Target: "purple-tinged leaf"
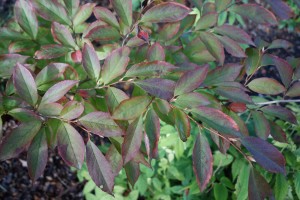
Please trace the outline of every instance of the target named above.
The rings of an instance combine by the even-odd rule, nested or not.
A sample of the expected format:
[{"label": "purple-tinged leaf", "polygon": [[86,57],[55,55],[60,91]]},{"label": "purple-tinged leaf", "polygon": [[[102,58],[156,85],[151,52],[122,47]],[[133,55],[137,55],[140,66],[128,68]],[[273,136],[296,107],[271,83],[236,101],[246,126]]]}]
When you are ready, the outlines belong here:
[{"label": "purple-tinged leaf", "polygon": [[233,111],[229,111],[227,114],[236,122],[239,127],[240,130],[240,134],[241,133],[245,136],[249,136],[249,132],[244,120],[239,116],[241,115],[239,115]]},{"label": "purple-tinged leaf", "polygon": [[32,0],[32,2],[36,10],[40,16],[46,20],[50,21],[54,21],[67,25],[71,25],[72,23],[68,16],[66,11],[62,4],[60,3],[56,0],[48,1],[50,0]]},{"label": "purple-tinged leaf", "polygon": [[282,93],[286,91],[286,90],[283,85],[282,85],[277,81],[275,79],[269,78],[259,78],[252,80],[248,85],[248,87],[253,91],[262,94],[273,95],[277,95]]},{"label": "purple-tinged leaf", "polygon": [[155,104],[156,104],[158,109],[159,109],[161,113],[166,114],[168,114],[171,110],[171,105],[166,100],[160,99],[155,99]]},{"label": "purple-tinged leaf", "polygon": [[143,124],[142,117],[139,117],[130,124],[126,132],[122,146],[122,152],[123,164],[126,164],[136,156],[140,148],[143,136]]},{"label": "purple-tinged leaf", "polygon": [[255,130],[256,135],[261,138],[261,139],[266,140],[270,134],[271,127],[270,126],[269,122],[264,115],[264,114],[258,111],[251,111],[251,114],[253,119]]},{"label": "purple-tinged leaf", "polygon": [[200,32],[199,35],[201,40],[205,45],[210,54],[222,65],[224,64],[225,57],[224,48],[223,46],[217,37],[211,33],[205,32]]},{"label": "purple-tinged leaf", "polygon": [[81,136],[74,127],[67,123],[62,123],[58,129],[57,131],[58,151],[58,152],[67,165],[80,169],[84,161],[85,149],[85,145],[83,140]]},{"label": "purple-tinged leaf", "polygon": [[82,117],[78,120],[85,128],[95,134],[106,137],[119,136],[123,135],[124,134],[122,130],[121,129],[112,118],[109,113],[102,112],[98,111],[100,112],[92,112]]},{"label": "purple-tinged leaf", "polygon": [[272,42],[268,47],[267,49],[275,49],[280,48],[287,49],[292,47],[293,45],[293,44],[286,40],[278,39],[277,39],[273,41]]},{"label": "purple-tinged leaf", "polygon": [[187,108],[189,109],[192,108],[200,106],[209,105],[210,103],[210,102],[206,97],[201,94],[196,92],[191,92],[193,93],[186,93],[182,95],[180,95],[176,98],[175,103],[175,104],[184,109]]},{"label": "purple-tinged leaf", "polygon": [[59,116],[63,108],[63,106],[61,104],[57,103],[48,103],[46,104],[41,104],[38,108],[38,112],[43,115],[48,116]]},{"label": "purple-tinged leaf", "polygon": [[260,24],[271,25],[277,25],[277,20],[273,13],[263,7],[256,4],[244,4],[240,5],[234,5],[229,8],[229,11],[233,12],[240,15],[245,18],[249,19],[256,23]]},{"label": "purple-tinged leaf", "polygon": [[7,113],[10,115],[15,119],[21,122],[28,122],[36,120],[37,121],[42,121],[41,117],[34,112],[34,111],[24,108],[16,108],[11,110]]},{"label": "purple-tinged leaf", "polygon": [[47,163],[48,157],[48,148],[46,136],[45,128],[42,128],[37,134],[34,138],[28,150],[27,158],[28,168],[29,174],[32,180],[35,181],[42,175]]},{"label": "purple-tinged leaf", "polygon": [[126,174],[128,180],[132,187],[134,186],[140,175],[140,170],[139,163],[133,162],[135,161],[131,161],[127,163],[124,167]]},{"label": "purple-tinged leaf", "polygon": [[170,80],[157,78],[153,78],[151,79],[147,79],[139,81],[135,81],[134,83],[150,94],[154,96],[168,101],[172,99],[174,95],[175,83],[175,82]]},{"label": "purple-tinged leaf", "polygon": [[292,111],[286,108],[280,106],[274,105],[270,105],[262,108],[261,109],[264,113],[272,116],[277,117],[285,121],[287,121],[294,124],[297,124],[297,120],[295,116]]},{"label": "purple-tinged leaf", "polygon": [[126,73],[125,76],[128,77],[150,76],[158,76],[163,75],[177,68],[173,65],[169,63],[162,61],[153,61],[151,62],[144,62],[133,65]]},{"label": "purple-tinged leaf", "polygon": [[260,66],[261,60],[261,56],[260,49],[254,48],[247,48],[246,51],[247,58],[245,60],[245,66],[247,75],[249,76],[255,73],[259,66]]},{"label": "purple-tinged leaf", "polygon": [[163,47],[158,43],[155,43],[151,45],[148,50],[147,55],[147,60],[150,61],[164,61],[165,59],[165,51]]},{"label": "purple-tinged leaf", "polygon": [[245,137],[241,139],[242,143],[253,156],[253,157],[258,164],[270,172],[279,173],[285,174],[285,160],[283,156],[279,150],[272,145],[266,141],[256,137]]},{"label": "purple-tinged leaf", "polygon": [[78,83],[78,81],[72,80],[64,80],[66,81],[62,81],[54,85],[49,89],[47,91],[43,97],[40,104],[44,104],[53,103],[59,100],[74,86]]},{"label": "purple-tinged leaf", "polygon": [[0,76],[3,77],[10,77],[12,74],[14,70],[14,68],[17,63],[21,64],[25,63],[25,61],[30,57],[17,54],[4,54],[0,55]]},{"label": "purple-tinged leaf", "polygon": [[220,26],[213,29],[215,33],[220,34],[224,36],[226,36],[239,43],[247,44],[255,46],[255,45],[250,36],[243,30],[235,26],[227,25],[226,24],[221,26]]},{"label": "purple-tinged leaf", "polygon": [[102,153],[94,143],[90,140],[89,140],[86,147],[86,159],[88,170],[89,173],[92,179],[98,187],[99,187],[104,191],[110,193],[108,194],[112,194],[113,189],[114,185],[114,175],[112,171],[112,168],[110,164]]},{"label": "purple-tinged leaf", "polygon": [[204,191],[204,190],[208,184],[212,176],[213,168],[213,158],[211,150],[208,142],[204,135],[203,136],[200,132],[197,137],[193,150],[193,156],[192,154],[193,164],[193,168],[200,191]]},{"label": "purple-tinged leaf", "polygon": [[169,22],[174,22],[179,21],[186,17],[190,12],[191,10],[187,7],[181,4],[173,2],[164,2],[166,3],[161,3],[151,8],[142,16],[141,21],[142,22],[162,23]]},{"label": "purple-tinged leaf", "polygon": [[6,27],[2,27],[1,29],[0,27],[0,39],[3,40],[19,41],[23,41],[28,40],[30,41],[30,37],[26,34],[23,34],[21,33]]},{"label": "purple-tinged leaf", "polygon": [[37,75],[35,79],[35,81],[38,87],[56,80],[63,74],[69,65],[64,63],[51,63],[42,69]]},{"label": "purple-tinged leaf", "polygon": [[117,20],[116,16],[108,9],[104,7],[95,7],[93,12],[96,18],[101,20],[114,27],[118,29],[119,29],[119,22]]},{"label": "purple-tinged leaf", "polygon": [[80,7],[78,11],[74,17],[73,22],[73,26],[77,26],[83,23],[90,17],[93,12],[93,10],[96,5],[95,3],[87,3],[81,6]]},{"label": "purple-tinged leaf", "polygon": [[125,71],[130,59],[129,60],[130,49],[127,47],[122,47],[120,48],[115,50],[111,52],[109,56],[105,59],[101,75],[103,81],[105,85],[121,75],[124,74]]},{"label": "purple-tinged leaf", "polygon": [[79,8],[80,0],[63,0],[66,7],[69,15],[73,17],[75,15]]},{"label": "purple-tinged leaf", "polygon": [[115,11],[120,18],[121,22],[127,26],[131,26],[132,24],[132,1],[124,0],[110,0],[111,3]]},{"label": "purple-tinged leaf", "polygon": [[130,38],[126,44],[126,46],[131,47],[139,47],[146,43],[146,41],[136,36],[135,36],[131,38]]},{"label": "purple-tinged leaf", "polygon": [[60,116],[62,119],[69,120],[75,119],[79,117],[80,117],[84,110],[84,105],[83,107],[82,103],[75,101],[69,101],[69,102],[65,104],[63,109],[60,114]]},{"label": "purple-tinged leaf", "polygon": [[16,93],[23,99],[28,103],[33,106],[36,104],[38,99],[37,88],[33,77],[29,70],[27,68],[20,64],[17,64],[13,73],[13,82],[16,89]]},{"label": "purple-tinged leaf", "polygon": [[272,195],[272,190],[268,183],[263,176],[258,173],[254,168],[251,168],[249,177],[248,188],[248,194],[249,200],[262,200],[267,198],[274,199],[274,197],[272,198],[273,194]]},{"label": "purple-tinged leaf", "polygon": [[239,75],[243,67],[242,65],[236,64],[226,64],[226,65],[222,67],[218,67],[213,70],[209,72],[204,82],[204,85],[208,85],[208,86],[220,83],[221,82],[233,82]]},{"label": "purple-tinged leaf", "polygon": [[269,120],[271,130],[270,132],[272,137],[273,137],[274,140],[284,143],[288,143],[286,136],[286,134],[282,129],[282,128],[275,123],[270,121]]},{"label": "purple-tinged leaf", "polygon": [[108,162],[110,163],[112,170],[114,176],[116,177],[122,169],[123,167],[123,163],[121,154],[118,152],[117,148],[113,145],[112,144],[106,153],[105,157]]},{"label": "purple-tinged leaf", "polygon": [[88,33],[93,29],[96,27],[101,26],[105,26],[109,25],[101,20],[97,20],[95,21],[87,26],[87,27],[83,32],[83,33],[82,37],[85,38]]},{"label": "purple-tinged leaf", "polygon": [[180,95],[186,93],[188,93],[196,89],[202,84],[206,77],[208,72],[209,66],[207,65],[203,65],[205,66],[198,67],[183,74],[180,78],[176,83],[175,91],[175,95]]},{"label": "purple-tinged leaf", "polygon": [[286,61],[276,56],[269,54],[264,54],[261,61],[261,66],[271,65],[275,65],[280,75],[281,79],[285,86],[287,88],[290,84],[292,80],[293,74],[293,69],[291,65]]},{"label": "purple-tinged leaf", "polygon": [[36,39],[38,32],[38,23],[37,18],[34,11],[33,7],[30,1],[20,0],[18,0],[15,5],[14,9],[14,13],[17,21],[21,28],[27,33],[34,39]]},{"label": "purple-tinged leaf", "polygon": [[138,97],[133,97],[129,99],[127,99],[121,102],[118,107],[117,106],[113,113],[112,118],[118,120],[130,120],[134,119],[138,117],[145,112],[147,108],[151,102],[151,98],[148,96],[136,96]]},{"label": "purple-tinged leaf", "polygon": [[77,45],[76,44],[71,33],[67,27],[56,22],[53,22],[51,28],[51,32],[53,37],[55,41],[65,46],[67,46],[72,48],[76,48]]},{"label": "purple-tinged leaf", "polygon": [[149,155],[150,159],[155,158],[158,156],[158,143],[160,135],[160,123],[159,119],[157,115],[153,109],[149,109],[146,116],[144,124],[146,134],[147,134],[149,141],[149,145],[150,151]]},{"label": "purple-tinged leaf", "polygon": [[82,63],[85,70],[90,78],[96,81],[99,79],[101,67],[100,66],[100,62],[96,53],[96,52],[92,45],[91,47],[89,44],[85,43],[83,49],[82,54],[83,52],[83,58]]},{"label": "purple-tinged leaf", "polygon": [[293,84],[288,90],[286,94],[286,96],[292,97],[296,97],[300,96],[300,82],[297,82]]},{"label": "purple-tinged leaf", "polygon": [[56,44],[52,44],[50,45],[46,45],[42,46],[40,50],[36,51],[34,55],[35,59],[51,59],[60,57],[65,55],[72,50],[68,49],[70,48],[60,45]]},{"label": "purple-tinged leaf", "polygon": [[226,154],[226,153],[230,147],[230,142],[229,142],[223,138],[218,136],[217,134],[210,132],[210,135],[215,144],[217,145],[219,150],[222,154]]},{"label": "purple-tinged leaf", "polygon": [[116,107],[123,101],[129,98],[126,93],[119,89],[113,87],[109,87],[107,90],[105,98],[107,103],[108,108],[111,114],[112,113],[113,113]]},{"label": "purple-tinged leaf", "polygon": [[168,41],[172,39],[178,32],[180,28],[180,23],[178,22],[174,22],[172,23],[168,23],[164,24],[160,30],[159,29],[158,35],[158,39],[161,41]]},{"label": "purple-tinged leaf", "polygon": [[221,12],[225,10],[230,4],[232,1],[233,0],[217,0],[215,1],[216,7],[217,12]]},{"label": "purple-tinged leaf", "polygon": [[29,145],[32,140],[38,132],[40,130],[42,123],[41,121],[31,121],[20,125],[16,128],[12,130],[12,132],[5,136],[2,140],[0,144],[0,161],[6,160],[17,156],[22,152],[24,151],[27,145]]},{"label": "purple-tinged leaf", "polygon": [[274,13],[282,20],[286,20],[292,17],[293,16],[293,12],[292,10],[287,3],[281,0],[266,0],[267,3],[271,5],[271,8]]},{"label": "purple-tinged leaf", "polygon": [[85,38],[91,39],[93,41],[114,41],[118,40],[121,36],[117,29],[111,26],[105,25],[99,25],[101,26],[97,26],[90,30],[85,36]]},{"label": "purple-tinged leaf", "polygon": [[207,29],[211,27],[216,25],[218,18],[218,13],[214,12],[210,12],[202,16],[201,17],[198,21],[196,25],[195,26],[195,30],[202,30]]},{"label": "purple-tinged leaf", "polygon": [[220,41],[223,45],[227,52],[233,56],[241,58],[247,57],[244,51],[240,46],[239,44],[238,44],[233,40],[226,36],[218,36],[218,37]]},{"label": "purple-tinged leaf", "polygon": [[238,137],[242,134],[240,134],[238,125],[232,118],[221,111],[213,108],[201,106],[194,108],[191,109],[192,114],[196,117],[196,119],[200,120],[205,123],[210,127],[219,132],[223,134],[225,134],[231,137]]},{"label": "purple-tinged leaf", "polygon": [[186,142],[188,137],[190,136],[191,129],[190,122],[188,115],[186,114],[181,110],[177,108],[173,108],[172,111],[173,117],[174,115],[175,122],[175,126],[179,134],[180,138],[183,142]]}]

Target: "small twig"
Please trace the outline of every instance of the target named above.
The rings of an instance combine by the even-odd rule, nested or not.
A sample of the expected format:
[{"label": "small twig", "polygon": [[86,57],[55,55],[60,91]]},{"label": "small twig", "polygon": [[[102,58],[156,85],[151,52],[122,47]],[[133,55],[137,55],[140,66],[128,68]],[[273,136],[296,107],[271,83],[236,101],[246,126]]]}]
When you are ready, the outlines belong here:
[{"label": "small twig", "polygon": [[266,105],[278,103],[295,103],[300,102],[300,99],[297,99],[293,100],[277,100],[265,102],[254,103],[257,105]]}]

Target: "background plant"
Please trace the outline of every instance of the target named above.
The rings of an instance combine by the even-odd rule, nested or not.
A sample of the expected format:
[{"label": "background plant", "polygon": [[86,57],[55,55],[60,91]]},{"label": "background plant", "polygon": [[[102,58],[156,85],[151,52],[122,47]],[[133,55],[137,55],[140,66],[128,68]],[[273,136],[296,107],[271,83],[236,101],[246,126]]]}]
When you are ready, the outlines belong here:
[{"label": "background plant", "polygon": [[[268,184],[269,179],[261,174],[266,170],[278,174],[281,178],[290,173],[289,168],[285,168],[285,159],[281,152],[269,142],[271,137],[283,144],[292,139],[292,135],[286,135],[282,128],[276,124],[279,118],[288,124],[289,128],[296,129],[297,120],[293,112],[287,108],[280,106],[280,102],[298,102],[293,98],[299,96],[299,59],[290,58],[286,60],[268,53],[271,48],[289,48],[291,44],[282,40],[276,40],[269,44],[261,40],[254,40],[244,31],[238,27],[226,24],[218,25],[217,21],[221,13],[228,12],[251,20],[255,23],[267,25],[276,25],[278,20],[273,13],[256,4],[242,4],[231,1],[192,1],[201,19],[196,20],[197,14],[191,14],[191,9],[179,3],[154,1],[145,2],[133,12],[131,0],[111,0],[116,16],[107,9],[91,3],[79,6],[79,1],[63,0],[48,1],[44,0],[18,0],[15,6],[15,19],[9,22],[0,32],[0,37],[3,41],[0,59],[0,76],[8,80],[2,97],[2,115],[10,115],[22,123],[2,139],[0,146],[0,159],[3,160],[15,157],[28,148],[28,167],[31,178],[35,180],[42,174],[47,162],[48,148],[56,149],[67,165],[80,169],[85,159],[90,177],[104,192],[113,193],[114,178],[123,167],[128,180],[133,187],[139,176],[140,164],[151,167],[151,160],[158,157],[158,145],[160,137],[160,120],[175,127],[182,142],[189,146],[191,150],[186,156],[192,156],[194,173],[201,192],[212,182],[214,156],[210,147],[215,141],[221,155],[226,153],[230,148],[244,158],[234,169],[241,169],[239,179],[249,185],[248,195],[249,199],[260,199],[276,196]],[[290,8],[282,1],[267,1],[278,17],[293,15]],[[278,71],[279,78],[259,77],[255,76],[262,68],[273,64]],[[94,143],[94,137],[104,138],[109,148],[100,151]],[[239,63],[224,64],[226,51],[233,56],[242,59]],[[224,184],[214,184],[214,190],[224,191]],[[93,22],[87,22],[92,13],[97,20]],[[277,96],[275,101],[265,101],[270,97]],[[284,13],[278,11],[279,6],[284,6]],[[194,127],[194,135],[191,136],[191,127]],[[190,179],[187,185],[196,181]],[[244,194],[237,188],[238,194]]]}]

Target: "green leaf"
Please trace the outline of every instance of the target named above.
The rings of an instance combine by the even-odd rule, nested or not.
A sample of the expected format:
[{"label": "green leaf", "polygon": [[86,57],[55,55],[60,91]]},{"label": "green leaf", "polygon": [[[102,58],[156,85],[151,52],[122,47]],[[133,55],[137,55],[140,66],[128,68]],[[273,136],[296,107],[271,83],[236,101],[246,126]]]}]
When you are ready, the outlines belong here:
[{"label": "green leaf", "polygon": [[122,146],[122,152],[123,164],[126,164],[134,158],[137,154],[140,148],[143,136],[143,124],[142,117],[139,117],[130,124],[126,132]]},{"label": "green leaf", "polygon": [[270,172],[279,173],[285,174],[285,160],[283,156],[279,150],[272,145],[268,143],[268,142],[256,137],[245,137],[241,139],[242,143],[253,156],[253,157],[258,164]]},{"label": "green leaf", "polygon": [[35,79],[36,84],[38,87],[38,88],[44,84],[46,84],[56,80],[63,74],[69,65],[64,63],[51,63],[42,69],[37,75]]},{"label": "green leaf", "polygon": [[113,113],[113,114],[112,118],[118,120],[129,120],[134,119],[138,117],[143,113],[144,113],[151,102],[151,98],[148,96],[139,96],[137,97],[133,97],[129,99],[127,99],[121,102],[119,106],[117,107]]},{"label": "green leaf", "polygon": [[184,109],[187,108],[193,108],[199,106],[209,105],[210,103],[210,102],[206,97],[201,94],[196,92],[191,92],[193,93],[186,93],[182,95],[180,95],[176,98],[175,103],[175,104]]},{"label": "green leaf", "polygon": [[100,25],[91,29],[85,36],[85,38],[91,39],[93,41],[117,41],[121,36],[119,32],[116,28],[106,25]]},{"label": "green leaf", "polygon": [[75,119],[79,117],[80,117],[84,110],[82,103],[75,101],[70,101],[64,105],[64,107],[61,112],[60,115],[61,118],[66,120],[70,120]]},{"label": "green leaf", "polygon": [[134,83],[150,94],[154,96],[168,101],[172,99],[174,95],[175,84],[176,83],[170,80],[157,78],[153,78],[151,79],[147,79],[139,81],[135,81]]},{"label": "green leaf", "polygon": [[180,22],[175,22],[171,23],[168,23],[164,24],[162,28],[159,30],[158,35],[159,36],[157,36],[160,41],[168,41],[172,39],[178,32],[180,28]]},{"label": "green leaf", "polygon": [[112,194],[114,183],[114,176],[111,169],[111,166],[100,150],[98,148],[91,140],[89,140],[86,147],[87,149],[86,156],[86,160],[89,173],[92,179],[99,188],[100,186],[102,190],[111,194]]},{"label": "green leaf", "polygon": [[120,128],[108,113],[100,112],[92,112],[82,117],[78,120],[82,125],[90,131],[91,131],[95,134],[106,137],[116,136],[120,136],[124,134],[122,130]]},{"label": "green leaf", "polygon": [[181,4],[173,2],[164,2],[166,3],[161,3],[153,7],[146,11],[146,13],[142,16],[141,21],[142,22],[162,23],[179,21],[186,17],[189,13],[191,10],[187,7]]},{"label": "green leaf", "polygon": [[271,188],[268,183],[264,178],[264,177],[259,174],[254,168],[251,168],[249,177],[248,190],[248,194],[249,200],[262,200],[268,197],[271,199],[275,197],[273,197]]},{"label": "green leaf", "polygon": [[0,39],[3,40],[9,40],[16,41],[20,40],[21,41],[26,40],[30,40],[30,37],[28,35],[24,34],[21,33],[6,27],[2,27],[1,29],[0,27]]},{"label": "green leaf", "polygon": [[52,44],[50,45],[46,45],[42,46],[40,50],[36,51],[34,55],[35,59],[51,59],[61,57],[65,55],[72,50],[68,49],[70,48],[60,45],[56,44]]},{"label": "green leaf", "polygon": [[78,10],[80,2],[80,0],[63,0],[67,9],[68,13],[70,16],[74,16]]},{"label": "green leaf", "polygon": [[217,0],[215,1],[216,7],[217,12],[221,12],[225,10],[230,4],[232,1],[233,0]]},{"label": "green leaf", "polygon": [[13,73],[13,82],[16,89],[16,93],[23,99],[28,103],[34,107],[37,102],[38,98],[37,89],[34,79],[29,70],[22,65],[18,63],[15,68],[14,72]]},{"label": "green leaf", "polygon": [[218,13],[214,12],[210,12],[202,16],[201,17],[198,21],[195,27],[195,30],[202,30],[207,29],[215,25],[216,25],[218,18]]},{"label": "green leaf", "polygon": [[29,57],[17,54],[3,54],[1,55],[0,56],[0,76],[3,77],[10,77],[12,74],[17,63],[22,64],[24,64]]},{"label": "green leaf", "polygon": [[75,49],[77,45],[76,44],[71,33],[67,27],[56,22],[53,22],[51,28],[51,30],[54,40],[63,45],[66,46],[70,47]]},{"label": "green leaf", "polygon": [[74,127],[67,123],[61,123],[61,124],[57,131],[58,151],[58,152],[67,165],[80,169],[84,161],[85,144],[81,136]]},{"label": "green leaf", "polygon": [[27,160],[28,166],[29,175],[33,181],[37,180],[43,173],[45,169],[47,163],[48,157],[48,147],[46,137],[45,128],[42,128],[37,134],[34,138],[28,150]]},{"label": "green leaf", "polygon": [[266,140],[270,134],[270,125],[268,121],[264,115],[264,114],[258,111],[251,111],[251,113],[254,124],[256,135],[262,139]]},{"label": "green leaf", "polygon": [[269,45],[267,49],[275,49],[280,48],[287,49],[292,47],[293,45],[293,44],[286,40],[280,39],[275,39],[277,40],[273,40],[271,44]]},{"label": "green leaf", "polygon": [[275,95],[281,94],[281,93],[285,92],[285,88],[279,82],[274,79],[270,78],[256,78],[249,83],[248,86],[252,91],[262,94]]},{"label": "green leaf", "polygon": [[48,116],[59,116],[63,108],[63,106],[61,104],[57,103],[48,103],[44,104],[40,104],[40,106],[38,108],[38,112],[41,114]]},{"label": "green leaf", "polygon": [[276,177],[275,185],[274,189],[275,193],[275,199],[278,200],[282,200],[286,199],[287,196],[289,191],[289,185],[288,181],[287,181],[285,176],[281,174],[277,174]]},{"label": "green leaf", "polygon": [[200,107],[192,108],[191,110],[192,114],[198,119],[202,121],[212,128],[219,132],[224,134],[228,134],[229,136],[238,137],[241,135],[239,131],[239,128],[236,122],[229,116],[225,114],[221,111],[216,109],[202,106],[198,106]]},{"label": "green leaf", "polygon": [[260,55],[260,50],[256,48],[247,48],[246,51],[247,58],[245,60],[245,66],[247,75],[249,76],[256,72],[256,71],[260,64],[261,54]]},{"label": "green leaf", "polygon": [[101,67],[100,66],[100,62],[96,53],[95,49],[90,45],[86,43],[85,43],[82,51],[83,55],[82,63],[85,70],[90,78],[96,81],[99,79]]},{"label": "green leaf", "polygon": [[44,104],[53,103],[57,101],[63,97],[72,87],[78,83],[78,81],[72,80],[64,80],[66,81],[62,81],[54,85],[49,89],[47,91],[43,97],[42,98],[40,105]]},{"label": "green leaf", "polygon": [[217,37],[213,34],[206,32],[200,32],[199,35],[201,40],[205,45],[210,54],[214,56],[218,62],[222,65],[224,64],[225,56],[224,52],[224,48],[223,46]]},{"label": "green leaf", "polygon": [[132,1],[124,0],[111,0],[111,3],[115,11],[120,18],[121,22],[127,26],[131,26],[132,24]]},{"label": "green leaf", "polygon": [[2,139],[2,141],[0,144],[0,159],[1,161],[16,157],[17,156],[21,153],[32,140],[38,132],[40,129],[42,124],[41,121],[30,121],[32,122],[27,122],[18,126],[18,127],[14,129]]},{"label": "green leaf", "polygon": [[96,5],[95,3],[87,3],[81,6],[80,7],[78,11],[74,17],[73,22],[73,26],[75,27],[83,23],[90,17],[93,12],[93,10]]},{"label": "green leaf", "polygon": [[42,0],[32,0],[32,2],[36,10],[41,17],[49,21],[55,21],[66,25],[70,25],[72,24],[70,19],[69,18],[65,9],[62,4],[55,0],[56,1]]},{"label": "green leaf", "polygon": [[106,93],[105,100],[106,98],[108,108],[110,112],[110,113],[114,113],[113,112],[118,105],[124,100],[128,99],[129,98],[126,93],[125,93],[121,90],[113,87],[109,87]]},{"label": "green leaf", "polygon": [[177,82],[176,84],[175,91],[175,95],[180,95],[186,93],[188,93],[198,88],[202,83],[205,79],[208,72],[209,65],[204,65],[204,66],[198,67],[183,74]]},{"label": "green leaf", "polygon": [[295,191],[299,199],[300,197],[300,172],[298,171],[299,172],[295,172],[294,177],[294,183]]},{"label": "green leaf", "polygon": [[292,97],[296,97],[300,96],[300,82],[297,82],[293,84],[288,90],[286,94],[286,96]]},{"label": "green leaf", "polygon": [[183,142],[186,142],[188,137],[190,136],[191,129],[190,122],[188,115],[186,114],[181,110],[177,108],[173,108],[172,110],[172,114],[174,115],[175,122],[175,126],[179,134],[180,138]]},{"label": "green leaf", "polygon": [[23,0],[18,0],[15,5],[14,9],[14,13],[17,21],[21,28],[35,40],[37,36],[38,32],[38,22],[32,5],[31,2],[30,2]]},{"label": "green leaf", "polygon": [[227,52],[233,56],[241,58],[247,57],[244,51],[240,46],[240,45],[233,40],[226,36],[218,36],[218,38],[224,47]]},{"label": "green leaf", "polygon": [[108,9],[104,7],[95,7],[93,12],[96,18],[99,20],[99,19],[116,28],[119,29],[119,22],[117,20],[116,16]]},{"label": "green leaf", "polygon": [[261,109],[264,113],[272,116],[277,117],[285,121],[287,121],[294,124],[297,124],[297,120],[295,116],[292,111],[284,107],[280,106],[273,105],[269,105],[262,108]]},{"label": "green leaf", "polygon": [[153,61],[151,62],[144,62],[133,65],[126,73],[125,76],[128,77],[150,76],[158,76],[163,75],[177,68],[173,65],[169,63],[162,61]]},{"label": "green leaf", "polygon": [[216,185],[215,183],[213,188],[214,192],[214,195],[215,199],[220,200],[227,200],[228,196],[228,192],[227,188],[222,184],[218,183]]},{"label": "green leaf", "polygon": [[149,47],[147,54],[147,60],[150,61],[164,61],[165,59],[165,51],[163,47],[158,43],[157,42],[153,44]]},{"label": "green leaf", "polygon": [[196,176],[197,182],[200,189],[200,191],[205,191],[204,190],[208,184],[212,176],[213,168],[213,159],[210,147],[208,142],[205,136],[204,136],[200,133],[198,135],[194,146],[192,158],[193,160],[193,166],[194,172]]},{"label": "green leaf", "polygon": [[243,30],[235,26],[233,26],[225,24],[225,25],[220,26],[216,27],[213,29],[215,33],[220,34],[224,36],[226,36],[239,43],[252,45],[255,46],[255,45],[250,36]]},{"label": "green leaf", "polygon": [[107,84],[116,78],[122,75],[125,71],[130,59],[129,60],[130,49],[127,47],[122,47],[120,48],[115,50],[111,52],[109,56],[105,59],[102,71],[101,76],[104,82],[104,84]]},{"label": "green leaf", "polygon": [[16,119],[17,120],[21,122],[29,122],[35,120],[41,120],[41,117],[34,112],[34,111],[24,108],[15,108],[11,110],[7,113]]},{"label": "green leaf", "polygon": [[132,187],[133,187],[136,182],[138,179],[140,175],[140,170],[139,163],[138,163],[131,161],[129,162],[124,166],[127,178]]},{"label": "green leaf", "polygon": [[241,15],[241,16],[251,20],[256,23],[260,24],[271,25],[277,25],[278,22],[277,22],[276,18],[273,13],[263,7],[256,4],[243,4],[241,5],[234,5],[229,8],[229,11]]}]

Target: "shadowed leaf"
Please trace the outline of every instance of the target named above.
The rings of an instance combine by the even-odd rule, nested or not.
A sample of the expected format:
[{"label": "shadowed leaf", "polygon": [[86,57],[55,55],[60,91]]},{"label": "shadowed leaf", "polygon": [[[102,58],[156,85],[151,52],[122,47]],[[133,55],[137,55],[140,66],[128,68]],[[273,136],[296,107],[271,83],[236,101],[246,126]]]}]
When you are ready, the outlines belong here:
[{"label": "shadowed leaf", "polygon": [[300,96],[300,82],[297,82],[293,84],[288,90],[286,94],[286,96],[292,97],[296,97]]},{"label": "shadowed leaf", "polygon": [[292,47],[293,45],[293,44],[286,40],[278,39],[275,40],[274,39],[270,45],[269,45],[267,49],[273,49],[282,48],[287,49]]},{"label": "shadowed leaf", "polygon": [[24,62],[30,57],[17,54],[3,54],[1,55],[0,56],[0,73],[1,77],[10,77],[12,75],[14,68],[18,62],[20,64],[26,63]]},{"label": "shadowed leaf", "polygon": [[292,10],[287,3],[282,0],[266,0],[267,3],[271,5],[271,8],[274,13],[282,20],[286,20],[292,17],[293,16],[293,12]]},{"label": "shadowed leaf", "polygon": [[232,1],[233,0],[216,0],[215,2],[216,6],[216,10],[219,12],[223,11],[224,10],[229,6]]},{"label": "shadowed leaf", "polygon": [[82,62],[83,66],[89,77],[96,81],[99,79],[100,73],[100,62],[96,53],[95,49],[91,46],[89,44],[85,43],[83,49],[83,58]]},{"label": "shadowed leaf", "polygon": [[262,108],[261,109],[264,113],[269,115],[277,117],[285,121],[287,121],[294,124],[297,124],[297,120],[295,116],[292,111],[286,108],[279,106],[274,105],[270,105]]},{"label": "shadowed leaf", "polygon": [[35,79],[35,81],[38,87],[44,84],[46,84],[58,79],[65,71],[69,65],[64,63],[51,63],[42,69],[37,75]]},{"label": "shadowed leaf", "polygon": [[157,157],[158,153],[158,143],[160,135],[160,123],[159,119],[157,115],[153,109],[149,109],[146,116],[144,124],[145,128],[145,131],[149,139],[150,157],[150,159],[155,158]]},{"label": "shadowed leaf", "polygon": [[226,51],[233,56],[241,58],[246,57],[247,57],[243,49],[233,40],[226,36],[218,36],[218,37],[220,41],[223,45]]},{"label": "shadowed leaf", "polygon": [[173,108],[172,110],[172,114],[174,115],[175,122],[175,126],[179,134],[180,138],[183,142],[186,142],[188,137],[190,136],[191,127],[190,125],[190,121],[187,115],[181,110],[177,108]]},{"label": "shadowed leaf", "polygon": [[251,168],[249,178],[248,188],[248,192],[249,200],[262,200],[268,197],[272,198],[272,190],[268,183],[263,176],[258,173],[254,168]]},{"label": "shadowed leaf", "polygon": [[218,62],[222,65],[224,64],[225,56],[224,52],[224,48],[223,46],[216,36],[210,33],[206,32],[200,32],[199,35],[201,40],[205,45],[210,54],[214,56]]},{"label": "shadowed leaf", "polygon": [[262,139],[266,140],[268,137],[270,133],[270,125],[268,121],[265,116],[261,112],[257,111],[251,111],[251,114],[253,119],[256,135]]},{"label": "shadowed leaf", "polygon": [[56,44],[52,44],[50,45],[46,45],[42,46],[40,50],[36,51],[34,55],[35,59],[50,59],[57,58],[63,56],[72,50],[68,49],[70,48],[60,45]]},{"label": "shadowed leaf", "polygon": [[74,17],[73,22],[73,26],[77,26],[83,23],[90,17],[93,12],[93,10],[96,5],[95,3],[87,3],[81,6],[80,7],[78,11]]}]

